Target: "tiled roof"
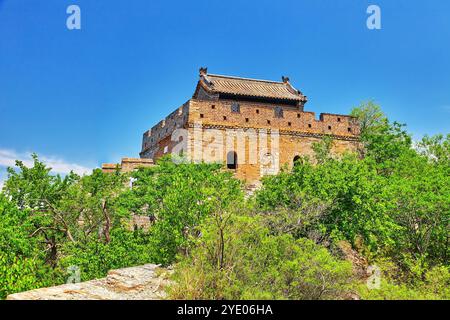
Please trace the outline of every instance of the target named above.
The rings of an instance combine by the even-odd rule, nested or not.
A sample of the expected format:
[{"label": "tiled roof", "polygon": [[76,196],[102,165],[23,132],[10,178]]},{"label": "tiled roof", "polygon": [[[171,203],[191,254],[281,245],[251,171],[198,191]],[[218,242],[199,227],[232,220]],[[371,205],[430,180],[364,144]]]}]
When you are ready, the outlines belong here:
[{"label": "tiled roof", "polygon": [[289,82],[288,78],[283,78],[283,82],[243,78],[228,76],[202,73],[200,80],[207,91],[211,93],[228,94],[242,96],[282,99],[300,101],[307,101],[306,97],[298,90],[293,87]]}]

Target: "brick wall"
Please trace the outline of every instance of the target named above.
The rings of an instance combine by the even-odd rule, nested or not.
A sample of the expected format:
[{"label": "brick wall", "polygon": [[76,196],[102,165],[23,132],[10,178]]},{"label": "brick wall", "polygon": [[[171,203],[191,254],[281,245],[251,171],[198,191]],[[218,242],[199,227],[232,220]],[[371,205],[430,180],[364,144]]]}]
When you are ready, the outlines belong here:
[{"label": "brick wall", "polygon": [[[247,102],[239,101],[239,112],[232,112],[233,101],[221,100],[200,100],[192,99],[144,134],[142,157],[157,159],[166,154],[179,152],[181,143],[186,150],[185,155],[191,160],[202,160],[208,162],[225,161],[230,150],[237,152],[238,164],[235,171],[237,177],[252,182],[260,179],[261,175],[275,173],[272,167],[259,157],[263,154],[268,154],[269,159],[276,160],[282,166],[292,167],[295,156],[308,155],[313,156],[312,144],[321,140],[324,135],[331,135],[334,139],[332,153],[341,154],[347,151],[355,151],[358,143],[359,133],[359,127],[355,118],[349,116],[323,113],[316,119],[315,113],[301,111],[298,107],[265,103]],[[261,144],[258,137],[256,143],[248,137],[244,137],[245,143],[238,144],[245,147],[238,148],[237,140],[232,138],[239,130],[243,132],[261,134],[268,133],[266,143]],[[187,134],[182,142],[177,139],[172,139],[171,134],[178,128],[185,128]],[[272,150],[271,138],[274,133],[279,135],[277,151]],[[282,109],[282,116],[277,116],[275,111],[277,107]],[[196,157],[196,151],[202,149],[201,158]],[[227,139],[233,139],[232,143],[227,144]],[[249,161],[256,158],[256,162]]]},{"label": "brick wall", "polygon": [[150,167],[154,165],[153,159],[130,158],[129,158],[122,158],[121,162],[120,164],[116,164],[106,163],[102,164],[102,171],[106,173],[110,173],[114,172],[118,169],[122,172],[129,172],[134,170],[140,167]]},{"label": "brick wall", "polygon": [[[188,101],[156,125],[147,131],[143,135],[142,146],[142,150],[140,154],[141,158],[148,158],[155,159],[160,157],[162,153],[158,153],[159,149],[163,148],[164,144],[168,137],[170,138],[172,132],[178,128],[182,128],[185,127],[188,120],[189,112],[189,101]],[[163,143],[161,144],[161,140]]]},{"label": "brick wall", "polygon": [[[354,138],[359,135],[359,128],[357,123],[353,117],[342,115],[336,115],[325,113],[321,114],[317,121],[314,112],[308,112],[300,111],[295,107],[270,104],[245,102],[239,102],[240,108],[240,113],[230,111],[233,101],[207,101],[191,100],[189,111],[189,122],[201,121],[205,123],[216,125],[261,128],[271,129],[275,128],[280,130],[293,131],[299,131],[314,134],[328,134]],[[283,118],[276,117],[274,109],[278,106],[283,109]]]}]

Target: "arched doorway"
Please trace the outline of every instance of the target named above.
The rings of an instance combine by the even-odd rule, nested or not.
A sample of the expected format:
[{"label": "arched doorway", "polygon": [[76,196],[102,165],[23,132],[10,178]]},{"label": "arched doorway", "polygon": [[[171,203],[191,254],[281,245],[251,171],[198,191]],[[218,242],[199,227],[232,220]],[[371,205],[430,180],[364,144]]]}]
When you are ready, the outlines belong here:
[{"label": "arched doorway", "polygon": [[298,155],[296,155],[293,160],[293,167],[294,167],[298,166],[302,164],[302,160],[300,156]]},{"label": "arched doorway", "polygon": [[237,166],[237,153],[233,151],[229,151],[227,154],[227,168],[229,169],[236,170]]}]

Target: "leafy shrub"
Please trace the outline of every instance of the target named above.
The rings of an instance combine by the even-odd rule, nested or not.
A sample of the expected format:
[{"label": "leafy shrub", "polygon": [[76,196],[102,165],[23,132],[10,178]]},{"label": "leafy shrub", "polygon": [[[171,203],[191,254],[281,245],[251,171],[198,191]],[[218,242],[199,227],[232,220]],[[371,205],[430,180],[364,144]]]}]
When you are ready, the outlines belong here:
[{"label": "leafy shrub", "polygon": [[0,193],[0,299],[5,298],[7,294],[28,290],[44,286],[52,282],[50,270],[45,264],[44,256],[38,249],[38,244],[34,239],[29,237],[30,226],[28,220],[28,212],[25,210],[19,210]]},{"label": "leafy shrub", "polygon": [[140,230],[132,232],[122,228],[112,229],[111,236],[111,241],[107,243],[97,240],[92,240],[86,243],[75,243],[67,242],[62,250],[62,256],[58,263],[58,267],[61,273],[68,276],[68,268],[75,266],[79,268],[82,281],[104,277],[109,270],[145,264],[154,261],[154,250],[147,234]]},{"label": "leafy shrub", "polygon": [[46,279],[48,270],[41,262],[32,258],[18,257],[2,252],[0,252],[0,299],[4,298],[9,294],[25,291],[47,286],[52,283],[51,279]]},{"label": "leafy shrub", "polygon": [[[295,240],[291,235],[271,235],[259,217],[224,214],[221,221],[228,221],[226,226],[219,226],[215,218],[208,219],[201,229],[202,237],[196,242],[196,246],[188,257],[183,257],[181,261],[176,267],[174,277],[176,284],[169,289],[171,297],[177,299],[340,299],[351,281],[351,264],[334,258],[326,249],[306,239]],[[224,232],[219,232],[222,227]]]},{"label": "leafy shrub", "polygon": [[368,289],[368,287],[363,284],[359,285],[358,292],[362,299],[373,300],[443,300],[441,299],[450,300],[450,274],[448,268],[440,266],[442,267],[436,267],[426,272],[425,276],[425,280],[416,281],[412,283],[401,282],[395,279],[393,275],[385,274],[381,280],[380,287],[379,289]]}]

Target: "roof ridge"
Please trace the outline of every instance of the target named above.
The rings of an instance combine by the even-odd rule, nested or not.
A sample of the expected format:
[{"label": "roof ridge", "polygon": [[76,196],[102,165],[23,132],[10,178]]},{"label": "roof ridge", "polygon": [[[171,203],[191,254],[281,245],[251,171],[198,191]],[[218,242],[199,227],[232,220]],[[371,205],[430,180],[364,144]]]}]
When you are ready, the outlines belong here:
[{"label": "roof ridge", "polygon": [[270,83],[281,84],[285,84],[284,82],[278,81],[268,80],[251,78],[241,77],[224,75],[214,74],[209,74],[208,72],[207,76],[218,77],[226,78],[230,79],[247,80],[253,81]]}]

